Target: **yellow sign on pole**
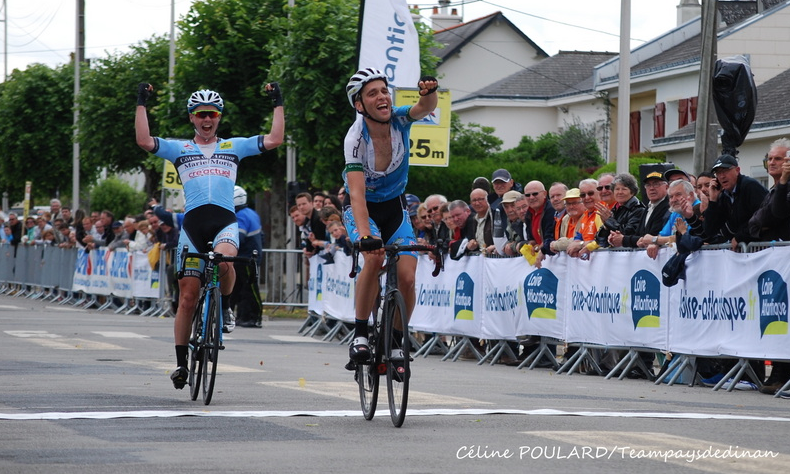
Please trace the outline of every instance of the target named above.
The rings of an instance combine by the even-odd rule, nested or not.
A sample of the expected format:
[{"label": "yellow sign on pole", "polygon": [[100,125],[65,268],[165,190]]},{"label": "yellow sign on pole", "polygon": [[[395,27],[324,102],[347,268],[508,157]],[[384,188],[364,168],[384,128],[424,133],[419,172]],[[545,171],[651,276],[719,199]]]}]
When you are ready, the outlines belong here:
[{"label": "yellow sign on pole", "polygon": [[164,160],[163,183],[163,188],[175,189],[179,190],[183,190],[183,185],[177,172],[172,162],[168,160]]},{"label": "yellow sign on pole", "polygon": [[32,190],[32,181],[26,181],[25,186],[23,206],[23,212],[24,214],[20,221],[24,222],[27,217],[30,216],[30,211],[31,207],[30,205]]},{"label": "yellow sign on pole", "polygon": [[[410,166],[422,166],[445,167],[449,166],[449,151],[451,112],[451,96],[449,90],[439,90],[437,93],[439,101],[436,109],[426,117],[412,125],[410,133]],[[395,105],[399,106],[416,104],[420,96],[417,88],[403,88],[395,90]]]}]

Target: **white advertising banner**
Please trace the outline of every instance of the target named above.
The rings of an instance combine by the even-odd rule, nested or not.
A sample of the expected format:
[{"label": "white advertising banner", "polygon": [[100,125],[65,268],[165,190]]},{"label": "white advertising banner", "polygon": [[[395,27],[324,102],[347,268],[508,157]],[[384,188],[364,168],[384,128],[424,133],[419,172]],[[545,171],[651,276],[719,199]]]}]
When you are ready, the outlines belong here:
[{"label": "white advertising banner", "polygon": [[91,257],[92,253],[91,252],[87,252],[83,249],[78,249],[72,286],[72,291],[77,292],[90,292],[91,288],[91,277],[93,270],[93,265]]},{"label": "white advertising banner", "polygon": [[738,357],[769,359],[790,359],[790,337],[788,333],[788,293],[787,280],[790,275],[790,247],[779,247],[746,254],[736,253],[726,250],[711,250],[692,253],[686,260],[686,278],[672,288],[670,299],[669,349],[673,352],[700,355],[728,355]]},{"label": "white advertising banner", "polygon": [[522,281],[519,309],[521,309],[515,332],[518,336],[529,335],[534,335],[550,337],[558,339],[565,339],[565,316],[566,274],[569,257],[564,253],[553,256],[547,256],[542,263],[542,268],[528,267],[529,272]]},{"label": "white advertising banner", "polygon": [[363,17],[361,27],[359,69],[371,67],[381,70],[387,76],[391,88],[400,87],[415,87],[420,77],[420,60],[419,39],[406,0],[369,0],[363,2]]},{"label": "white advertising banner", "polygon": [[459,260],[446,259],[444,271],[435,278],[431,276],[434,266],[427,256],[420,256],[416,278],[417,302],[409,324],[416,330],[446,334],[479,337],[482,329],[483,304],[482,306],[483,291],[482,270],[483,258],[472,257]]},{"label": "white advertising banner", "polygon": [[109,296],[110,292],[109,259],[111,252],[108,252],[106,248],[102,248],[94,249],[89,252],[93,268],[93,272],[90,278],[90,293],[98,295]]},{"label": "white advertising banner", "polygon": [[340,320],[347,322],[354,322],[355,318],[355,286],[356,280],[349,277],[351,270],[352,258],[339,251],[333,254],[333,263],[326,263],[322,265],[323,269],[323,293],[322,291],[323,310],[326,314]]},{"label": "white advertising banner", "polygon": [[584,342],[611,346],[655,348],[663,350],[667,347],[668,307],[668,289],[661,283],[661,271],[670,249],[663,249],[656,260],[651,259],[646,252],[622,252],[618,251],[594,253],[588,261],[577,260],[569,264],[565,278],[568,292],[565,312],[566,318],[566,341],[571,342]]},{"label": "white advertising banner", "polygon": [[320,315],[324,312],[323,303],[322,284],[323,276],[322,259],[316,255],[313,255],[309,260],[308,298],[308,310]]},{"label": "white advertising banner", "polygon": [[132,266],[132,290],[134,298],[158,298],[160,290],[159,279],[159,272],[152,270],[146,253],[138,251],[132,254],[131,262]]},{"label": "white advertising banner", "polygon": [[484,339],[497,340],[515,340],[517,321],[527,313],[523,304],[523,285],[526,275],[533,269],[524,258],[496,259],[482,258],[484,272],[482,281],[483,285],[483,306],[482,329],[479,337]]},{"label": "white advertising banner", "polygon": [[108,253],[110,292],[111,294],[121,298],[130,298],[133,296],[132,285],[132,269],[131,254],[125,249],[117,249]]}]

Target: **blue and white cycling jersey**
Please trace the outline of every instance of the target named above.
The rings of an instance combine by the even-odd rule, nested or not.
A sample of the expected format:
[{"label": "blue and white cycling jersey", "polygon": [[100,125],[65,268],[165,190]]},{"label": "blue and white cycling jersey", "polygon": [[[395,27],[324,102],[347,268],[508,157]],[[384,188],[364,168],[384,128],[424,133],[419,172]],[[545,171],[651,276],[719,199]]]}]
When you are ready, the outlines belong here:
[{"label": "blue and white cycling jersey", "polygon": [[213,204],[234,212],[233,194],[239,163],[243,158],[259,154],[266,150],[264,144],[264,135],[245,138],[220,139],[216,144],[211,158],[207,158],[195,141],[155,139],[155,147],[152,153],[173,163],[183,184],[186,201],[185,212],[207,204]]},{"label": "blue and white cycling jersey", "polygon": [[367,202],[381,202],[396,198],[404,193],[408,179],[409,157],[409,139],[410,129],[414,121],[409,117],[408,113],[412,106],[393,107],[391,125],[392,161],[385,171],[375,171],[375,150],[366,124],[362,115],[357,115],[357,119],[350,128],[345,138],[344,145],[345,166],[343,174],[346,189],[348,193],[347,171],[363,171],[365,178],[366,198]]}]

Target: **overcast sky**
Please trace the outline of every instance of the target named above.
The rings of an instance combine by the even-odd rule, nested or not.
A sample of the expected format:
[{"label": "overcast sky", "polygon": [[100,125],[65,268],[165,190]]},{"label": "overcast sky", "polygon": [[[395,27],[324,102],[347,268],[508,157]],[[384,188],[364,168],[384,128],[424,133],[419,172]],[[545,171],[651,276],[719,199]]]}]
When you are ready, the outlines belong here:
[{"label": "overcast sky", "polygon": [[[551,56],[560,50],[605,51],[618,51],[621,0],[475,0],[462,5],[460,1],[452,2],[467,21],[500,11]],[[56,66],[68,62],[76,43],[76,0],[7,0],[7,49],[8,73],[16,68],[23,69],[35,62]],[[107,57],[107,52],[126,51],[128,46],[157,34],[169,33],[171,12],[171,0],[85,0],[86,54],[88,58]],[[676,6],[680,0],[632,0],[632,48],[676,26]],[[187,12],[194,0],[174,0],[176,19]],[[409,0],[409,4],[429,8],[420,12],[427,19],[431,13],[429,7],[437,2],[420,3]],[[295,0],[296,7],[304,0]]]}]

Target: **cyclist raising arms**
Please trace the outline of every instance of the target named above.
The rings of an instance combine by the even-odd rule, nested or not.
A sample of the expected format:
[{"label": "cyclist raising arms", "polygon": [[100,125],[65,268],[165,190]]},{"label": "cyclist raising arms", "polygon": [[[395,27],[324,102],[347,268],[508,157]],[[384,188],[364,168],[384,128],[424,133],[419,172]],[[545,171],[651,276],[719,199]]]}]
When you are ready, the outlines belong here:
[{"label": "cyclist raising arms", "polygon": [[[420,98],[414,106],[393,107],[387,77],[379,70],[368,68],[358,71],[350,79],[346,87],[348,99],[359,115],[346,135],[344,144],[345,166],[343,174],[346,193],[343,217],[350,239],[359,244],[364,256],[364,266],[357,278],[355,294],[355,334],[349,350],[350,359],[358,362],[365,361],[371,356],[368,341],[368,320],[377,297],[379,287],[378,276],[384,258],[383,243],[416,244],[404,194],[408,178],[409,156],[409,133],[412,124],[433,112],[439,102],[435,93],[439,84],[434,77],[424,76],[418,83]],[[398,285],[406,303],[408,315],[412,312],[416,299],[415,290],[416,252],[402,254],[398,262]],[[392,359],[403,358],[403,353],[395,354],[393,349]]]},{"label": "cyclist raising arms", "polygon": [[[265,85],[263,89],[271,99],[274,107],[272,127],[269,134],[245,138],[220,139],[216,136],[224,108],[224,102],[219,94],[210,90],[200,90],[192,93],[187,102],[188,117],[196,132],[192,140],[167,140],[151,136],[145,105],[153,86],[142,82],[138,87],[138,103],[135,120],[136,142],[141,148],[173,163],[184,186],[185,200],[185,214],[179,240],[176,261],[180,262],[180,253],[186,244],[191,252],[208,253],[207,242],[212,241],[216,252],[228,256],[236,256],[238,249],[238,227],[234,210],[234,187],[240,159],[273,149],[282,144],[284,136],[283,98],[278,84],[274,82]],[[175,344],[177,367],[170,375],[176,389],[181,389],[186,385],[188,377],[187,362],[191,320],[197,304],[202,267],[184,268],[184,277],[179,282],[179,303],[174,325]],[[228,333],[233,327],[232,316],[229,311],[229,298],[235,282],[235,272],[232,263],[222,263],[220,280],[224,318]]]}]

